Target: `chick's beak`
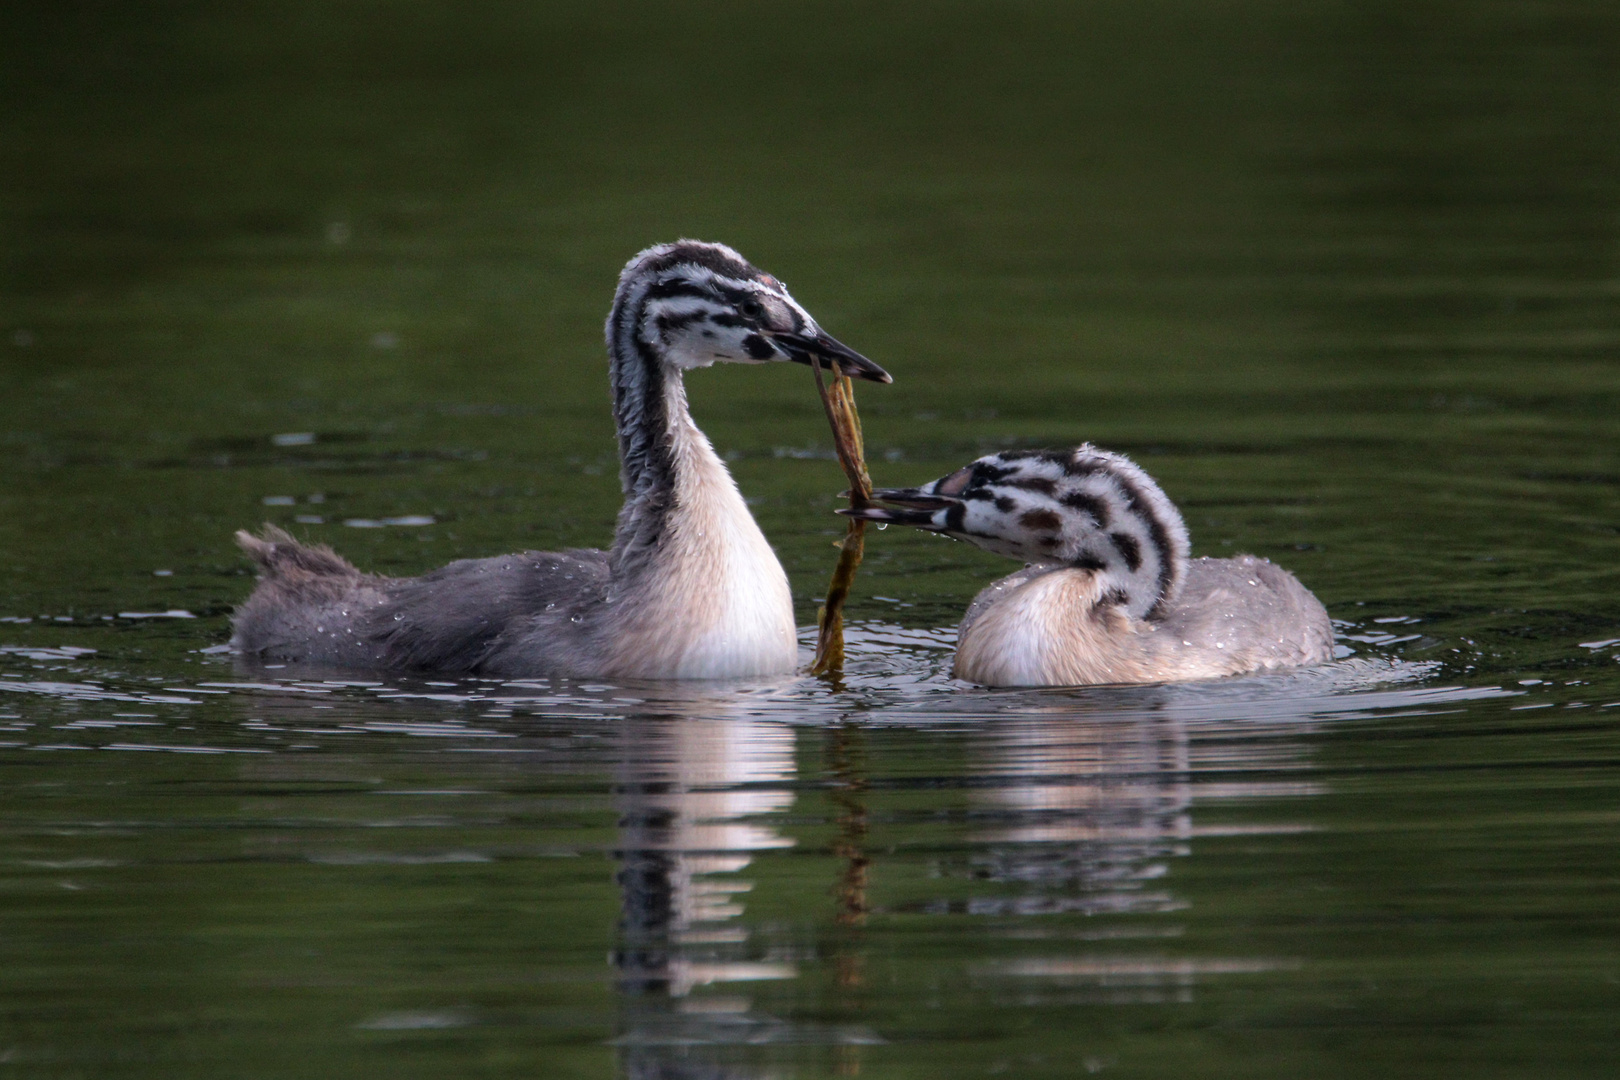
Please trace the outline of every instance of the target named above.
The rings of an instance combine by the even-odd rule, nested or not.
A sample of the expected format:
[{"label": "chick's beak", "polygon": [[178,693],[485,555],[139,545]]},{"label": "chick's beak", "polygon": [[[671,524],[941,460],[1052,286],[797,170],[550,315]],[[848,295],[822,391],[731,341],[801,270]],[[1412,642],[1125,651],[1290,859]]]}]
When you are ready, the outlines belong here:
[{"label": "chick's beak", "polygon": [[947,509],[961,500],[935,494],[925,488],[905,488],[903,489],[874,489],[873,494],[874,499],[907,507],[932,511]]},{"label": "chick's beak", "polygon": [[893,523],[937,531],[945,527],[936,519],[940,512],[957,504],[958,500],[931,494],[920,488],[903,489],[878,489],[873,492],[874,499],[894,505],[888,507],[872,505],[837,509],[837,513],[852,518],[883,523]]},{"label": "chick's beak", "polygon": [[787,354],[790,360],[808,365],[817,364],[825,369],[829,368],[845,376],[883,383],[892,383],[892,377],[880,366],[818,329],[812,336],[793,333],[777,333],[773,339]]}]

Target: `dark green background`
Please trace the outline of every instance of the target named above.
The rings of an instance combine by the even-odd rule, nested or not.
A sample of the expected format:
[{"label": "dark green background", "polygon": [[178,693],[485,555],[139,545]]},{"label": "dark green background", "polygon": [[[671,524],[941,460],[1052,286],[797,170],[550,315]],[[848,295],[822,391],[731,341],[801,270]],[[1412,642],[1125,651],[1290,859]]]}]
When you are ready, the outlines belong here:
[{"label": "dark green background", "polygon": [[[230,757],[30,750],[124,742],[272,747],[241,727],[262,705],[240,691],[188,708],[98,701],[40,685],[73,682],[135,697],[231,675],[214,646],[250,583],[229,534],[268,518],[335,545],[366,568],[401,574],[512,548],[607,543],[618,500],[600,328],[619,266],[641,246],[683,235],[726,241],[781,278],[832,332],[892,370],[896,384],[859,391],[878,481],[920,482],[999,446],[1096,442],[1135,454],[1185,510],[1198,554],[1252,550],[1289,566],[1324,600],[1361,656],[1431,663],[1430,682],[1524,691],[1525,698],[1404,708],[1256,737],[1192,706],[1193,776],[1267,774],[1271,739],[1314,793],[1197,807],[1193,821],[1308,821],[1315,832],[1200,840],[1168,865],[1184,934],[1164,952],[1293,958],[1299,967],[1197,981],[1193,1002],[1106,1004],[1092,988],[1029,1005],[980,969],[1016,942],[1090,932],[1092,916],[983,921],[906,905],[972,876],[987,843],[966,803],[1002,726],[1113,707],[1093,694],[1001,698],[929,681],[983,723],[883,727],[900,685],[876,655],[864,690],[799,692],[774,718],[799,722],[790,852],[756,856],[745,922],[799,963],[800,979],[761,985],[755,1006],[798,1024],[864,1023],[889,1045],[836,1053],[813,1041],[762,1051],[779,1071],[893,1076],[1074,1075],[1077,1056],[1114,1075],[1603,1076],[1617,1053],[1617,706],[1616,649],[1579,644],[1620,637],[1620,8],[1608,3],[1230,3],[10,3],[0,14],[0,618],[0,646],[96,648],[83,660],[0,652],[0,831],[0,1076],[604,1075],[634,1069],[604,953],[615,945],[613,725],[550,707],[502,721],[527,749],[523,767],[489,771],[385,728],[406,707],[346,696],[272,782]],[[807,374],[787,365],[697,373],[690,397],[788,568],[804,624],[830,568],[839,477]],[[266,855],[262,829],[302,851],[351,837],[343,797],[384,777],[479,790],[428,847],[500,851],[495,863],[332,867]],[[828,716],[865,709],[871,779],[928,776],[938,783],[875,796],[875,913],[862,945],[832,927]],[[974,550],[892,530],[874,537],[851,616],[940,628],[1005,564]],[[469,1010],[466,1027],[398,1034],[354,1027],[376,1013],[421,1006]],[[868,957],[861,1020],[830,974],[854,952]],[[156,728],[60,728],[129,710],[154,712]],[[428,528],[354,529],[342,520],[430,514]],[[399,815],[433,817],[441,804],[400,795]],[[118,618],[177,607],[196,620]]]}]

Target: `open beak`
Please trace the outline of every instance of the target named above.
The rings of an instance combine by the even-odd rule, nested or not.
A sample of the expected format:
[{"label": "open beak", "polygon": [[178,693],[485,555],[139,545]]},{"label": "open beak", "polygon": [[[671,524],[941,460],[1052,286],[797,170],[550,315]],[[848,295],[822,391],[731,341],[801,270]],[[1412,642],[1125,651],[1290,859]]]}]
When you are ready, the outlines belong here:
[{"label": "open beak", "polygon": [[818,331],[813,337],[790,333],[773,334],[773,339],[787,354],[791,360],[808,365],[816,364],[826,369],[832,369],[845,376],[883,383],[892,383],[892,377],[881,367],[823,332]]},{"label": "open beak", "polygon": [[940,512],[958,504],[960,500],[931,494],[920,488],[901,489],[876,489],[873,493],[874,499],[895,505],[887,507],[871,505],[837,509],[837,513],[852,518],[883,523],[893,523],[937,531],[945,527]]}]

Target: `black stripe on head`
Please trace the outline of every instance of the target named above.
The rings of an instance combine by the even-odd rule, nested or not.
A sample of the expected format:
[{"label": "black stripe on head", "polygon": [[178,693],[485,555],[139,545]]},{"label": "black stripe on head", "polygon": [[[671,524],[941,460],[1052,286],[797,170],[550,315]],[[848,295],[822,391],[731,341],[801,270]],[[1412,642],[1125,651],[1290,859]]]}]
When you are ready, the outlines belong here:
[{"label": "black stripe on head", "polygon": [[1015,509],[1017,505],[1011,498],[1004,496],[997,496],[994,500],[994,504],[998,512],[1005,514],[1009,514]]},{"label": "black stripe on head", "polygon": [[711,246],[703,245],[692,250],[690,255],[684,260],[709,270],[721,277],[743,280],[755,280],[763,276],[759,270],[745,260],[731,256]]},{"label": "black stripe on head", "polygon": [[1163,610],[1169,585],[1174,569],[1172,565],[1173,551],[1167,529],[1153,511],[1151,504],[1138,486],[1130,479],[1116,473],[1116,478],[1132,511],[1142,518],[1148,527],[1149,537],[1159,559],[1159,566],[1157,578],[1158,599],[1148,613],[1149,617],[1157,617]]},{"label": "black stripe on head", "polygon": [[710,313],[706,310],[701,309],[692,311],[675,314],[664,314],[657,317],[656,327],[660,335],[666,337],[670,332],[681,329],[695,322],[703,321]]},{"label": "black stripe on head", "polygon": [[776,355],[775,348],[761,336],[757,334],[750,334],[743,340],[743,346],[749,357],[755,360],[766,360]]},{"label": "black stripe on head", "polygon": [[1053,455],[1053,460],[1062,466],[1066,475],[1078,477],[1103,474],[1117,475],[1110,463],[1090,458],[1076,458],[1070,455]]},{"label": "black stripe on head", "polygon": [[1064,506],[1083,511],[1091,515],[1099,529],[1107,529],[1110,516],[1107,504],[1104,500],[1083,491],[1077,491],[1063,496],[1061,501]]},{"label": "black stripe on head", "polygon": [[714,289],[726,301],[736,307],[740,308],[751,299],[757,303],[759,295],[755,290],[735,288],[717,282]]},{"label": "black stripe on head", "polygon": [[945,525],[946,530],[959,533],[964,532],[966,504],[961,502],[955,502],[947,509]]},{"label": "black stripe on head", "polygon": [[1061,520],[1055,512],[1047,509],[1034,509],[1026,512],[1020,516],[1019,523],[1022,527],[1034,530],[1056,532],[1061,530]]},{"label": "black stripe on head", "polygon": [[680,297],[687,298],[713,299],[711,291],[686,278],[677,276],[660,281],[656,281],[647,288],[645,295],[646,300],[668,299]]},{"label": "black stripe on head", "polygon": [[1071,564],[1075,568],[1099,572],[1106,570],[1106,564],[1092,554],[1086,553],[1076,558]]},{"label": "black stripe on head", "polygon": [[1129,570],[1133,573],[1140,569],[1142,562],[1142,555],[1139,543],[1133,536],[1122,532],[1115,532],[1110,534],[1110,538],[1123,557]]},{"label": "black stripe on head", "polygon": [[980,460],[972,464],[972,476],[975,483],[996,483],[1014,474],[1017,470],[1012,467],[999,466],[988,460]]},{"label": "black stripe on head", "polygon": [[699,241],[683,240],[672,244],[642,268],[642,273],[655,274],[687,264],[704,268],[719,276],[745,280],[757,279],[763,275],[759,270],[738,256],[712,244]]},{"label": "black stripe on head", "polygon": [[1024,478],[1008,479],[1001,482],[1002,486],[1032,491],[1049,496],[1055,496],[1056,490],[1056,482],[1050,479],[1034,477],[1036,478]]}]

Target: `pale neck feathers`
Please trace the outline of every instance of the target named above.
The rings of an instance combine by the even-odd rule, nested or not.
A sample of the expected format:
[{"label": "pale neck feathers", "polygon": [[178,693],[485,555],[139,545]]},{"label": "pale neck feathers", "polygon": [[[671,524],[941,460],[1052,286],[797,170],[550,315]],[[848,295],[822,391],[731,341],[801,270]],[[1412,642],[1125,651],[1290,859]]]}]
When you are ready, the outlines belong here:
[{"label": "pale neck feathers", "polygon": [[646,678],[724,678],[791,671],[797,660],[797,646],[790,591],[784,570],[748,510],[728,470],[690,417],[680,368],[666,362],[655,341],[643,334],[647,288],[645,283],[617,301],[608,323],[616,419],[621,449],[621,481],[625,496],[610,557],[612,599],[601,628],[610,658],[608,674]]},{"label": "pale neck feathers", "polygon": [[955,676],[990,686],[1046,686],[1150,681],[1154,676],[1136,640],[1138,634],[1151,633],[1151,627],[1131,617],[1117,605],[1103,602],[1110,587],[1103,575],[1084,569],[1034,570],[1003,582],[1004,591],[962,624],[956,653]]}]

